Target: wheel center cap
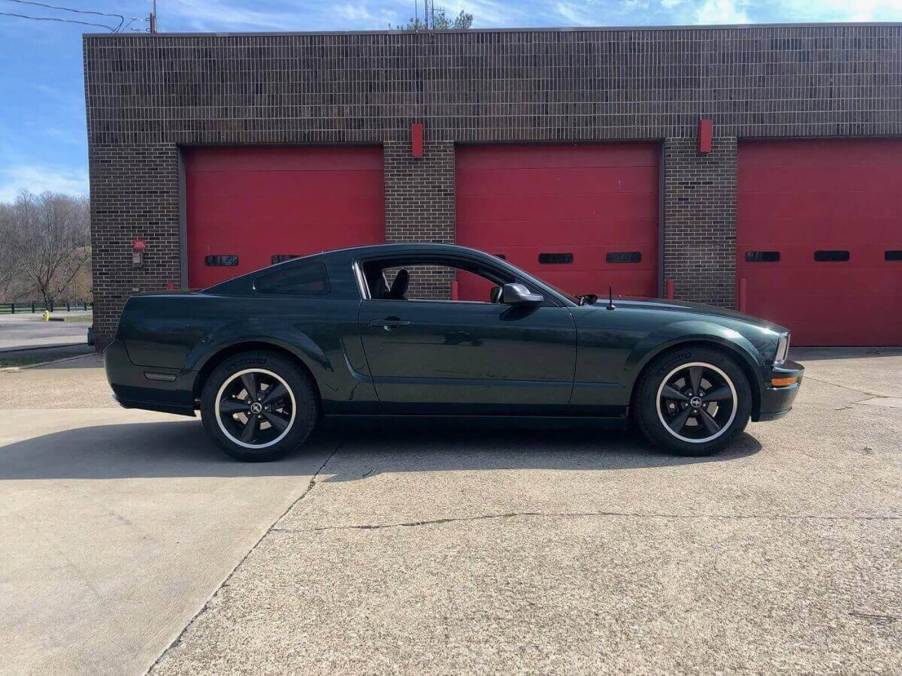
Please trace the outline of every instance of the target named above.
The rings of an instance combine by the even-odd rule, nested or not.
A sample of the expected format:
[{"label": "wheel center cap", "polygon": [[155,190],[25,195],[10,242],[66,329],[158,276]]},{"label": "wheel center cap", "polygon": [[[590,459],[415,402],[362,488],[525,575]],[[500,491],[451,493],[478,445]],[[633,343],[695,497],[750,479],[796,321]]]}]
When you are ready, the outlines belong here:
[{"label": "wheel center cap", "polygon": [[262,404],[259,402],[253,402],[250,407],[251,413],[255,414],[259,414],[262,412],[263,408]]},{"label": "wheel center cap", "polygon": [[691,397],[689,402],[691,407],[696,409],[701,408],[702,404],[701,398],[697,396]]}]

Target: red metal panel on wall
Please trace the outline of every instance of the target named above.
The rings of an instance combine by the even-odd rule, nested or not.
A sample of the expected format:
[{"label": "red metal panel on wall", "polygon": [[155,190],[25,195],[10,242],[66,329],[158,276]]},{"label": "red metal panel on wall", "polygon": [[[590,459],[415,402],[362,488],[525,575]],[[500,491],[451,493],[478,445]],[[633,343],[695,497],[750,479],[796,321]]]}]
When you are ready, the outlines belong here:
[{"label": "red metal panel on wall", "polygon": [[[657,292],[658,188],[659,145],[637,143],[633,144],[460,146],[457,150],[456,171],[457,242],[496,254],[569,292],[606,294],[610,284],[618,295],[655,296]],[[459,297],[482,300],[483,289],[465,289],[462,282]]]},{"label": "red metal panel on wall", "polygon": [[876,139],[871,140],[823,140],[743,143],[739,145],[737,209],[737,277],[745,298],[745,312],[778,322],[791,328],[795,345],[902,345],[902,261],[893,260],[886,252],[902,249],[902,140]]},{"label": "red metal panel on wall", "polygon": [[[184,151],[186,186],[188,275],[190,288],[202,288],[271,264],[273,256],[305,255],[327,249],[384,242],[383,160],[381,147],[232,147],[226,148],[191,148]],[[209,265],[208,256],[238,256],[238,265]],[[211,263],[231,262],[210,258]]]}]

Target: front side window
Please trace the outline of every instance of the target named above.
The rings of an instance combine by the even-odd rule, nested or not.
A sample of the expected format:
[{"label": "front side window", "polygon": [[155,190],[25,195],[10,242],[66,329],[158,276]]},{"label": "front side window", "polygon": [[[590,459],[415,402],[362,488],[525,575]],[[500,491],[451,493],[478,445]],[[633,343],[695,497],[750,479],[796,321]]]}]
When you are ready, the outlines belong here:
[{"label": "front side window", "polygon": [[514,281],[513,276],[494,269],[480,267],[478,263],[436,261],[411,258],[406,260],[369,261],[363,265],[364,276],[368,286],[371,300],[449,301],[490,303],[498,301],[501,285]]},{"label": "front side window", "polygon": [[286,266],[265,274],[255,280],[254,289],[261,294],[307,296],[320,296],[327,295],[331,289],[326,268],[322,262],[316,261]]}]

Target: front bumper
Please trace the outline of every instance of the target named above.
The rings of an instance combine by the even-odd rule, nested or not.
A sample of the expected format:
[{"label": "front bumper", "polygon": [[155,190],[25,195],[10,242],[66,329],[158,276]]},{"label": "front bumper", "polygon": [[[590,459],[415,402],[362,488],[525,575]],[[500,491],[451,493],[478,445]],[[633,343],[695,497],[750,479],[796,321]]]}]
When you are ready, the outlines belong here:
[{"label": "front bumper", "polygon": [[[791,361],[787,361],[782,364],[774,366],[771,378],[762,388],[760,408],[757,420],[762,421],[774,420],[783,416],[790,411],[800,388],[805,368],[801,364]],[[771,384],[775,380],[794,380],[793,384],[780,386],[775,386]]]}]

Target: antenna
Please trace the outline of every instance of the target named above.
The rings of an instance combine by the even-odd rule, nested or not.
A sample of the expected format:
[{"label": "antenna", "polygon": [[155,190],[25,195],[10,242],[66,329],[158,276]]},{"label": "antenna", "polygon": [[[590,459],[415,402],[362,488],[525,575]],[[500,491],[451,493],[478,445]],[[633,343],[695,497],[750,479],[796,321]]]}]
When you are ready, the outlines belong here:
[{"label": "antenna", "polygon": [[614,305],[613,298],[612,286],[610,284],[609,287],[609,301],[606,307],[607,310],[612,310],[616,309],[616,306]]}]

